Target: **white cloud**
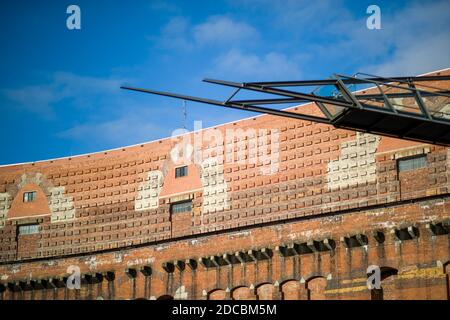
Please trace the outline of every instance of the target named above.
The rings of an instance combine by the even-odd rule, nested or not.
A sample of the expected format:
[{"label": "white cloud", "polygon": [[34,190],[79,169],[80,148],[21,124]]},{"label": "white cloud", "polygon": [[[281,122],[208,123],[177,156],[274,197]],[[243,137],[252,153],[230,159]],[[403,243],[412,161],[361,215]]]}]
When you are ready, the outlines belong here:
[{"label": "white cloud", "polygon": [[317,31],[322,32],[324,28],[328,29],[332,22],[338,20],[344,20],[348,19],[350,15],[348,10],[344,8],[341,0],[322,0],[318,1],[302,0],[286,0],[282,1],[270,0],[237,0],[230,3],[240,7],[255,11],[257,15],[266,15],[271,20],[273,28],[283,29],[290,32],[291,35],[298,34],[308,35],[309,34],[313,35]]},{"label": "white cloud", "polygon": [[222,76],[230,76],[255,80],[289,78],[300,77],[301,73],[297,61],[283,54],[275,52],[271,52],[261,56],[254,54],[246,54],[237,49],[233,49],[216,59],[216,66],[214,72],[219,74]]},{"label": "white cloud", "polygon": [[16,106],[20,108],[34,113],[46,118],[53,118],[55,105],[65,99],[70,99],[75,106],[81,107],[88,106],[99,96],[111,96],[119,93],[120,89],[120,85],[129,80],[124,78],[99,78],[86,76],[82,76],[71,73],[63,72],[57,72],[52,75],[51,80],[45,83],[14,89],[5,89],[0,92],[3,95]]},{"label": "white cloud", "polygon": [[[301,48],[302,54],[313,56],[312,67],[318,64],[330,68],[330,74],[343,68],[386,75],[416,74],[448,67],[450,63],[449,47],[450,43],[450,2],[446,0],[434,1],[410,1],[401,6],[384,5],[380,2],[382,30],[370,30],[366,28],[366,20],[368,16],[363,5],[359,11],[350,11],[347,4],[342,1],[326,0],[318,1],[296,0],[277,1],[265,0],[233,1],[236,6],[254,11],[257,15],[264,15],[272,21],[273,28],[281,33],[289,32],[290,41],[293,45],[302,44]],[[291,53],[294,49],[291,45],[287,47]],[[269,15],[267,7],[271,8]]]},{"label": "white cloud", "polygon": [[7,99],[14,103],[18,107],[34,113],[39,114],[44,117],[49,118],[53,117],[53,110],[51,105],[61,99],[61,97],[57,91],[51,86],[47,85],[37,85],[31,86],[23,87],[19,89],[6,89],[1,92]]},{"label": "white cloud", "polygon": [[[159,119],[172,116],[172,110],[149,108],[147,104],[141,102],[139,95],[128,95],[119,87],[127,82],[135,82],[135,80],[127,78],[108,77],[102,78],[98,77],[84,76],[66,72],[58,72],[53,74],[48,82],[20,88],[3,90],[3,94],[17,107],[30,111],[46,119],[64,121],[58,126],[67,127],[55,135],[59,138],[75,141],[95,149],[108,147],[115,147],[132,144],[159,137],[162,132],[169,133],[168,129],[159,126],[155,116]],[[71,115],[65,120],[66,113],[76,113],[81,112],[81,117]]]},{"label": "white cloud", "polygon": [[193,27],[193,36],[196,42],[200,44],[231,44],[246,40],[253,41],[259,38],[259,34],[257,30],[245,22],[238,22],[224,16],[213,16],[208,18],[206,22],[200,24]]},{"label": "white cloud", "polygon": [[135,112],[132,112],[111,120],[101,122],[91,122],[77,125],[57,134],[58,137],[66,139],[86,142],[90,141],[96,145],[100,143],[105,143],[112,146],[128,145],[146,141],[159,137],[162,131],[167,130],[147,120],[152,118],[148,111],[145,117],[141,109],[135,108]]},{"label": "white cloud", "polygon": [[385,62],[366,67],[368,71],[377,74],[385,76],[402,75],[416,75],[450,67],[450,61],[449,57],[450,47],[449,36],[445,34],[441,34],[432,38],[426,39],[422,39],[421,41],[406,43],[401,46],[403,50],[397,50],[393,56]]},{"label": "white cloud", "polygon": [[193,49],[194,45],[192,40],[189,36],[190,28],[189,22],[186,18],[182,17],[175,17],[170,19],[168,23],[162,27],[161,32],[159,37],[150,38],[148,39],[155,42],[158,47],[170,49],[185,49],[189,50]]},{"label": "white cloud", "polygon": [[389,42],[394,48],[393,53],[387,57],[384,61],[367,66],[368,71],[387,76],[400,74],[407,75],[413,75],[450,67],[450,21],[449,17],[450,7],[450,2],[446,1],[433,2],[416,3],[401,11],[395,13],[390,19],[386,26],[388,33],[384,42]]},{"label": "white cloud", "polygon": [[122,83],[130,79],[120,78],[110,78],[112,77],[105,78],[85,76],[82,76],[71,73],[65,72],[58,72],[54,74],[54,79],[53,83],[63,89],[63,95],[67,96],[79,93],[84,93],[87,91],[91,92],[93,91],[106,92],[112,93],[116,92]]},{"label": "white cloud", "polygon": [[245,41],[248,44],[259,39],[259,33],[255,28],[245,22],[236,21],[226,16],[210,16],[205,22],[195,25],[191,25],[187,19],[183,17],[173,17],[167,24],[163,26],[158,37],[150,37],[149,40],[154,41],[158,47],[169,49],[178,49],[191,50],[197,48],[208,46],[209,49],[212,46],[235,45],[241,44]]}]

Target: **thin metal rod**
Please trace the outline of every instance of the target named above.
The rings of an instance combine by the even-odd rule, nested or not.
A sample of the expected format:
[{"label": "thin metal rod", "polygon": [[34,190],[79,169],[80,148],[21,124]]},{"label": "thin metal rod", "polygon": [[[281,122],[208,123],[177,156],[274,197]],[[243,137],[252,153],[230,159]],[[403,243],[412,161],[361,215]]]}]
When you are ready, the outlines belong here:
[{"label": "thin metal rod", "polygon": [[[416,113],[408,111],[400,110],[396,113],[390,110],[385,108],[375,107],[370,105],[364,104],[362,104],[363,110],[374,111],[378,113],[388,114],[396,116],[398,116],[398,118],[405,118],[417,120],[420,120],[437,124],[442,124],[448,126],[450,125],[450,119],[440,119],[434,118],[430,119],[420,113]],[[334,125],[334,120],[333,123]]]},{"label": "thin metal rod", "polygon": [[[422,98],[420,91],[416,91],[415,99],[421,111],[427,118],[432,119],[432,118],[427,107],[426,107],[425,103]],[[408,83],[408,84],[411,88],[416,89],[413,83],[411,82]]]},{"label": "thin metal rod", "polygon": [[[387,80],[391,80],[391,82],[402,82],[407,83],[412,81],[415,82],[421,81],[416,79],[424,78],[422,77],[404,77],[408,79],[403,79],[397,80],[400,78],[396,78],[382,77],[385,78]],[[375,75],[370,74],[366,73],[359,72],[354,75],[356,77],[358,74],[363,75],[374,78],[382,78]],[[420,86],[430,88],[432,89],[441,90],[441,88],[433,87],[435,86],[426,85],[422,85]],[[436,77],[440,77],[440,79],[432,80],[429,81],[449,80],[450,80],[450,79],[445,79],[446,76],[433,76]],[[432,76],[428,76],[429,78],[434,77]]]},{"label": "thin metal rod", "polygon": [[204,82],[212,83],[221,85],[226,86],[238,88],[243,88],[249,90],[268,93],[284,96],[295,98],[307,99],[309,101],[313,102],[318,101],[323,103],[327,103],[339,106],[346,107],[355,107],[355,105],[351,102],[341,100],[333,99],[326,98],[314,95],[274,88],[248,84],[249,83],[239,83],[227,81],[210,79],[203,79]]},{"label": "thin metal rod", "polygon": [[379,84],[377,82],[376,85],[382,96],[384,101],[384,103],[389,109],[395,113],[397,113],[399,112],[395,109],[386,95]]},{"label": "thin metal rod", "polygon": [[[404,93],[406,92],[398,93],[384,93],[383,91],[383,94],[354,94],[354,96],[358,99],[368,99],[383,100],[384,96],[391,99],[396,98],[403,98],[414,97],[414,93]],[[434,96],[445,96],[450,94],[450,91],[440,91],[436,92],[421,92],[421,96],[423,97]],[[375,84],[378,85],[380,84]]]},{"label": "thin metal rod", "polygon": [[164,96],[170,97],[202,103],[214,105],[236,109],[255,112],[259,113],[263,113],[297,119],[330,124],[330,122],[328,119],[315,116],[301,114],[288,111],[267,108],[249,105],[240,105],[235,103],[229,102],[223,102],[216,100],[202,98],[172,93],[132,87],[122,86],[121,88],[123,89],[147,93]]},{"label": "thin metal rod", "polygon": [[227,102],[228,102],[233,99],[236,95],[241,89],[242,88],[237,88],[233,93],[226,101]]},{"label": "thin metal rod", "polygon": [[[435,81],[450,80],[450,75],[446,76],[431,76],[409,77],[393,77],[389,78],[381,77],[374,77],[362,79],[356,78],[358,81],[354,79],[343,79],[342,81],[346,84],[354,84],[361,83],[360,80],[364,80],[381,82],[385,83],[394,81],[395,82],[402,82],[406,81],[411,80],[415,82],[421,81]],[[324,80],[303,80],[283,81],[261,82],[248,82],[247,84],[267,86],[275,87],[290,86],[310,86],[333,85],[336,83],[336,79],[326,79]]]},{"label": "thin metal rod", "polygon": [[[292,98],[276,98],[272,99],[265,99],[243,100],[230,100],[233,102],[245,105],[250,104],[258,105],[261,104],[276,104],[299,103],[310,102],[310,99]],[[359,100],[384,100],[385,97],[390,99],[399,98],[403,98],[414,97],[414,93],[384,93],[380,94],[353,94]],[[435,96],[438,94],[450,94],[450,91],[440,91],[435,94],[432,92],[421,93],[421,97]],[[333,96],[325,96],[325,98],[333,99]]]},{"label": "thin metal rod", "polygon": [[296,103],[309,102],[311,101],[306,99],[288,98],[278,98],[280,99],[274,98],[276,99],[265,99],[245,100],[233,100],[229,101],[232,102],[244,105],[249,105],[268,104],[279,104]]},{"label": "thin metal rod", "polygon": [[359,108],[362,108],[361,104],[359,102],[355,97],[348,89],[343,82],[339,75],[335,74],[336,80],[337,78],[337,84],[336,82],[335,86],[343,95],[346,99],[346,100],[351,101]]},{"label": "thin metal rod", "polygon": [[369,80],[363,80],[350,76],[343,75],[339,74],[338,76],[344,78],[348,78],[355,79],[363,82],[359,82],[361,83],[366,83],[381,84],[384,86],[392,88],[396,88],[413,92],[421,91],[419,92],[424,93],[433,93],[436,95],[438,95],[450,97],[450,95],[443,93],[445,94],[436,94],[435,92],[414,88],[409,87],[411,86],[405,87],[401,86],[390,83],[382,82],[383,81]]}]

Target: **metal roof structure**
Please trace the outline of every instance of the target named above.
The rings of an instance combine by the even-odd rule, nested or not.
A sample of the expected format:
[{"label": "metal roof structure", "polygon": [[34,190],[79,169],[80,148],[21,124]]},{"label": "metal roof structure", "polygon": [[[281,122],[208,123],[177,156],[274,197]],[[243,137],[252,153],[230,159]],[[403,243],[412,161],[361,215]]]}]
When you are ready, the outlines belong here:
[{"label": "metal roof structure", "polygon": [[[333,125],[334,127],[441,145],[450,146],[450,92],[448,86],[439,86],[445,81],[450,81],[450,75],[410,77],[394,77],[388,78],[359,73],[354,76],[350,76],[335,74],[331,79],[294,81],[252,82],[240,83],[210,79],[204,79],[205,82],[235,88],[234,93],[224,101],[208,99],[173,93],[124,86],[120,88],[231,108]],[[312,102],[317,106],[318,110],[317,114],[309,114],[268,107],[286,104],[297,103]],[[266,98],[260,99],[234,100],[239,91],[251,91],[265,94]],[[360,90],[353,90],[359,86],[364,88]],[[301,111],[301,105],[297,109]]]}]

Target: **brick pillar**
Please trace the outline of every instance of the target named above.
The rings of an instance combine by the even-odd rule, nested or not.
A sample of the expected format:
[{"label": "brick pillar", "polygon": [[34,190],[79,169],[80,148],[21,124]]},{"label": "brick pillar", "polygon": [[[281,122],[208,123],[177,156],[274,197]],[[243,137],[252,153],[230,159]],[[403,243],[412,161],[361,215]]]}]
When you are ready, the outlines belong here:
[{"label": "brick pillar", "polygon": [[254,287],[253,290],[254,298],[255,300],[259,300],[258,291],[257,287]]},{"label": "brick pillar", "polygon": [[258,300],[257,291],[257,290],[253,284],[251,284],[249,288],[251,293],[253,293],[253,300]]},{"label": "brick pillar", "polygon": [[275,281],[274,285],[273,300],[282,300],[282,289],[278,281]]},{"label": "brick pillar", "polygon": [[225,300],[232,300],[231,292],[230,288],[227,287],[225,291]]},{"label": "brick pillar", "polygon": [[107,294],[106,299],[110,300],[114,300],[115,298],[115,287],[114,283],[115,277],[115,273],[113,272],[105,272],[103,275],[104,277],[107,281]]},{"label": "brick pillar", "polygon": [[302,277],[300,281],[299,292],[299,299],[302,300],[308,300],[308,291],[305,280]]}]

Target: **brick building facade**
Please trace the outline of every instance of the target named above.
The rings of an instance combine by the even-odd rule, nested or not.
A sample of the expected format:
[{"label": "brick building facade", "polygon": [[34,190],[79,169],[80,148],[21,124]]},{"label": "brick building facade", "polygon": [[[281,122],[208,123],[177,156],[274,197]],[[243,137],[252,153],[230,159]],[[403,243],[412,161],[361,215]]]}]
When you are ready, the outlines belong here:
[{"label": "brick building facade", "polygon": [[[262,115],[174,137],[108,151],[66,158],[0,167],[0,299],[375,299],[449,299],[450,164],[450,148],[333,128],[328,125],[266,115]],[[369,265],[381,267],[382,290],[369,290],[366,282]],[[81,289],[70,289],[65,285],[71,272],[80,269]],[[290,109],[295,112],[316,112],[313,103]],[[436,85],[448,90],[450,85],[448,81]],[[202,156],[198,162],[194,158],[199,151]],[[450,105],[447,100],[441,110]],[[450,74],[449,69],[439,74]]]}]

